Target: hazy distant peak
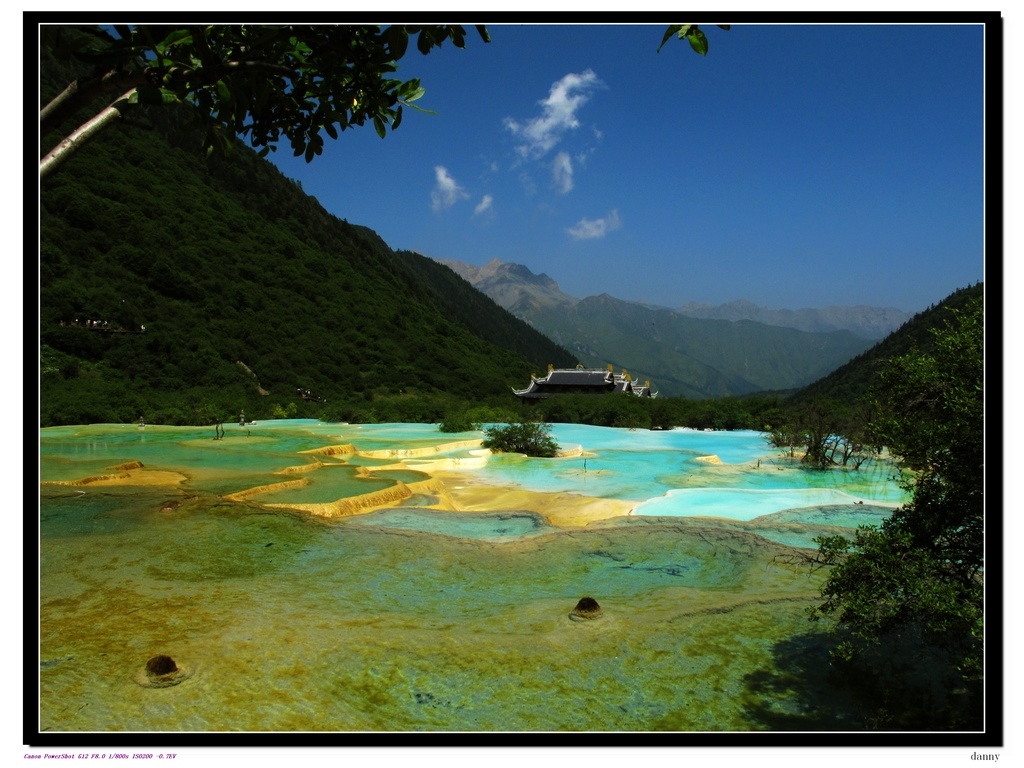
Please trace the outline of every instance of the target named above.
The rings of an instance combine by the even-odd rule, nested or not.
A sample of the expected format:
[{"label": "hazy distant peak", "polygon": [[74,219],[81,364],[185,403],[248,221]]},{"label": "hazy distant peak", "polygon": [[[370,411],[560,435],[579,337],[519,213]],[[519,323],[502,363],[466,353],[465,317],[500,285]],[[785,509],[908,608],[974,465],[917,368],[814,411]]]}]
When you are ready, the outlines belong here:
[{"label": "hazy distant peak", "polygon": [[745,299],[739,299],[716,306],[697,302],[687,302],[676,309],[681,314],[700,319],[715,319],[735,321],[747,320],[812,332],[826,332],[836,330],[847,330],[869,339],[881,339],[898,328],[912,316],[908,313],[889,307],[873,307],[861,305],[845,307],[831,306],[825,308],[771,309],[759,306]]},{"label": "hazy distant peak", "polygon": [[[738,299],[719,305],[690,301],[672,310],[682,315],[698,319],[737,321],[747,321],[817,333],[846,330],[866,339],[882,339],[910,319],[911,315],[897,309],[864,306],[790,309],[771,309],[759,306],[747,299]],[[493,258],[480,268],[452,259],[437,259],[505,308],[523,318],[541,307],[574,306],[581,301],[563,292],[555,281],[546,274],[537,275],[524,265],[506,262]],[[586,298],[597,302],[622,301],[605,292]],[[625,302],[644,306],[643,302]]]},{"label": "hazy distant peak", "polygon": [[539,310],[560,307],[571,307],[578,303],[577,299],[562,292],[557,283],[546,274],[537,275],[524,265],[504,262],[495,258],[480,267],[449,259],[437,259],[464,278],[474,287],[516,316],[524,318]]}]

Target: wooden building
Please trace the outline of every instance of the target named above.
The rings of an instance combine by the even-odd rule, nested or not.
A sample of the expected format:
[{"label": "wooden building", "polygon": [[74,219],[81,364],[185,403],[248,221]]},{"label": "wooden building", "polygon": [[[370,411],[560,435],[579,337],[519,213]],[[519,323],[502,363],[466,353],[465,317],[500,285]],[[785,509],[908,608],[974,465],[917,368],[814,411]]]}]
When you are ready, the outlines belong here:
[{"label": "wooden building", "polygon": [[620,393],[643,397],[656,397],[657,393],[647,380],[643,385],[633,381],[628,372],[615,373],[611,365],[604,369],[588,369],[580,365],[573,369],[556,369],[549,365],[547,376],[540,378],[533,374],[529,386],[524,389],[513,389],[514,394],[523,401],[541,399],[561,394],[597,394]]}]

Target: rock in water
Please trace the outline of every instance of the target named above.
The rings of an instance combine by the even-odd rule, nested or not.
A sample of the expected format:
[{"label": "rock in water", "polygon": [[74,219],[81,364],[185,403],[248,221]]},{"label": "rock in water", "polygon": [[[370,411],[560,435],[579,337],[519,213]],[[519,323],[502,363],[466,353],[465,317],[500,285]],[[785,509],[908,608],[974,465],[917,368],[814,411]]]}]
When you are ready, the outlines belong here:
[{"label": "rock in water", "polygon": [[177,664],[171,657],[164,655],[153,656],[147,663],[146,668],[147,673],[152,676],[162,676],[170,674],[178,670]]},{"label": "rock in water", "polygon": [[581,598],[569,616],[575,620],[592,620],[602,615],[603,611],[597,601],[590,596]]},{"label": "rock in water", "polygon": [[192,673],[191,669],[179,665],[172,657],[162,654],[150,658],[143,669],[139,670],[133,677],[139,685],[149,688],[165,688],[177,685],[191,677]]}]

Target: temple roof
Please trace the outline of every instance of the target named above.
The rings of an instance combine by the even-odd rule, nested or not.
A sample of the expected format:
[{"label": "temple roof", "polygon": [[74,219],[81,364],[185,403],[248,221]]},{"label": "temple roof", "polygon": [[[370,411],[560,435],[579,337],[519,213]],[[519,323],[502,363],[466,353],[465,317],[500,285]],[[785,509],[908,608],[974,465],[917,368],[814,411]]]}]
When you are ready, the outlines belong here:
[{"label": "temple roof", "polygon": [[643,385],[633,383],[627,372],[615,373],[610,369],[587,369],[580,366],[574,369],[559,369],[549,368],[547,375],[543,377],[532,377],[529,386],[524,389],[513,389],[514,394],[522,398],[537,399],[565,393],[582,392],[600,393],[611,392],[628,393],[640,396],[654,397],[649,384]]}]

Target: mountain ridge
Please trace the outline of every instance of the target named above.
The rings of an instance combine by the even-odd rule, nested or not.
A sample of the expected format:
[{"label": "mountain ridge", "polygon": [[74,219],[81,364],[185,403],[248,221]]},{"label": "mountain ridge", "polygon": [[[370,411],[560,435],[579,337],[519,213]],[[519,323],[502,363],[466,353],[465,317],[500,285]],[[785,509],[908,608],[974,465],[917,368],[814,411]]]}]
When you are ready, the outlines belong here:
[{"label": "mountain ridge", "polygon": [[848,330],[869,339],[880,340],[897,329],[913,315],[893,307],[878,307],[866,305],[828,306],[823,308],[775,309],[760,306],[743,298],[722,304],[714,305],[695,302],[688,302],[675,308],[679,312],[688,316],[707,319],[748,320],[813,332]]},{"label": "mountain ridge", "polygon": [[701,398],[749,394],[756,391],[797,389],[828,373],[869,347],[872,342],[845,329],[807,331],[745,319],[694,318],[672,309],[622,300],[606,293],[581,299],[565,294],[548,275],[536,275],[526,267],[493,259],[480,268],[450,259],[437,259],[499,304],[581,358],[582,363],[600,368],[608,364],[627,369],[636,378],[652,380],[655,389],[664,394]]},{"label": "mountain ridge", "polygon": [[[847,330],[868,339],[879,340],[896,330],[914,315],[893,307],[877,307],[868,305],[830,306],[822,308],[774,309],[758,305],[746,299],[739,299],[717,305],[693,301],[672,307],[620,299],[629,303],[653,309],[666,309],[694,318],[732,321],[747,320],[780,327],[787,327],[809,332],[824,332]],[[535,274],[525,265],[493,259],[479,267],[454,259],[436,258],[480,290],[488,294],[498,303],[513,312],[518,305],[528,306],[544,295],[550,303],[574,305],[581,300],[562,291],[557,282],[545,273]],[[599,295],[612,295],[605,292]]]}]

